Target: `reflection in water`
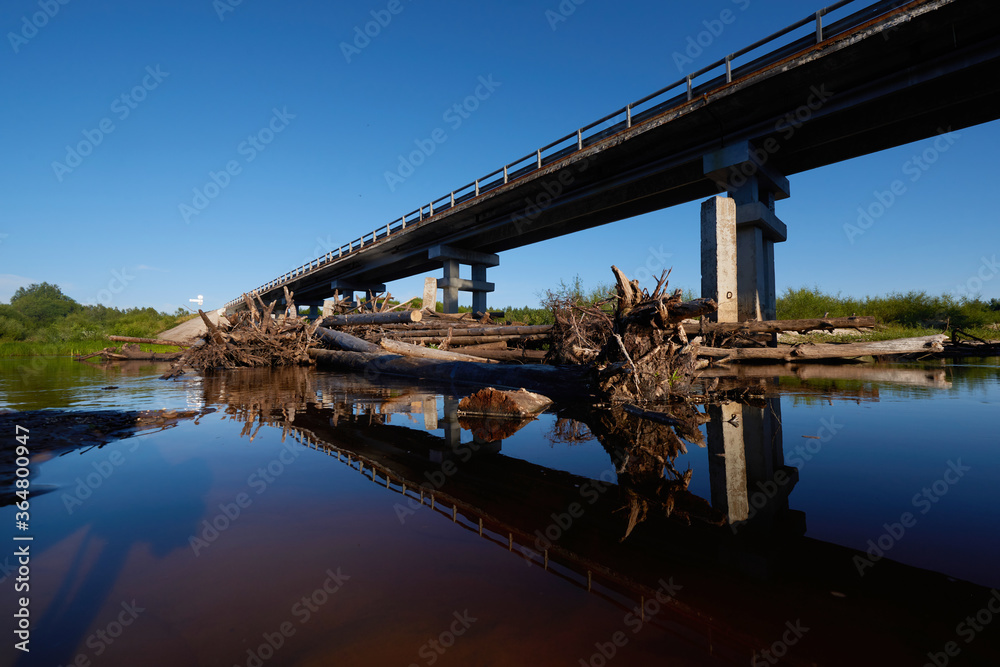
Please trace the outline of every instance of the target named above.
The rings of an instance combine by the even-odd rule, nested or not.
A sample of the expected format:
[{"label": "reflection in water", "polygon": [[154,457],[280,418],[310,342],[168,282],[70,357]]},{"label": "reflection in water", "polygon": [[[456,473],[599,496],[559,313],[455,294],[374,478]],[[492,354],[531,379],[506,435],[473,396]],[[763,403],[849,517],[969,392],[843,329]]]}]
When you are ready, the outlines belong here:
[{"label": "reflection in water", "polygon": [[[973,610],[969,602],[989,599],[989,589],[883,559],[861,579],[852,560],[864,553],[804,536],[806,517],[795,509],[798,470],[785,464],[783,449],[781,385],[801,380],[780,374],[750,379],[754,390],[725,378],[707,378],[716,391],[751,396],[745,401],[710,402],[702,408],[679,406],[655,421],[620,407],[598,412],[575,406],[559,406],[548,438],[563,443],[599,442],[605,456],[603,472],[580,476],[511,456],[520,426],[504,420],[467,421],[456,414],[461,393],[450,387],[414,386],[288,368],[277,371],[250,370],[220,374],[182,385],[188,404],[218,406],[246,443],[278,428],[282,440],[323,453],[377,494],[392,494],[396,517],[431,516],[496,551],[525,563],[524,575],[473,570],[477,577],[525,577],[540,571],[627,614],[634,613],[669,640],[653,644],[659,653],[685,664],[746,664],[778,639],[786,622],[802,621],[811,630],[786,660],[803,664],[915,663],[954,638],[955,623]],[[123,494],[94,497],[52,603],[38,621],[40,644],[76,646],[94,624],[96,610],[118,602],[108,595],[141,544],[159,560],[183,547],[216,507],[205,500],[216,481],[200,458],[172,465],[154,448],[135,451],[158,476],[140,475]],[[320,507],[299,515],[310,489],[279,503],[278,489],[269,493],[276,519],[269,518],[262,499],[239,525],[268,531],[291,515],[306,528],[314,516],[357,508]],[[793,387],[794,396],[873,402],[880,399],[877,384],[862,378],[830,377]],[[435,542],[445,569],[415,573],[450,591],[459,560],[475,553],[456,540]],[[266,532],[243,534],[254,550],[213,546],[210,556],[254,560],[271,536]],[[962,651],[975,664],[995,664],[1000,651],[995,636],[983,636]],[[923,391],[921,382],[954,382],[932,371],[894,373],[892,381]],[[645,613],[664,581],[683,585],[682,595],[667,600],[658,614]],[[254,638],[220,633],[217,640],[231,655],[240,655]],[[374,550],[363,553],[388,567],[408,568],[405,552],[388,558]],[[212,582],[216,595],[232,594],[246,583],[234,574],[232,582]],[[287,590],[257,597],[260,608],[286,604]],[[50,648],[51,665],[72,660],[72,649]],[[690,451],[707,453],[707,467],[689,467]],[[337,537],[353,546],[372,537],[362,532]],[[312,459],[318,476],[344,481]],[[360,617],[351,628],[392,623]],[[193,623],[214,628],[220,620],[197,617]],[[550,628],[554,638],[570,631],[555,623]],[[273,546],[282,551],[296,552],[294,543]],[[226,486],[220,494],[230,501],[236,492]],[[378,582],[362,583],[385,595]],[[263,580],[282,573],[254,573]],[[849,471],[840,483],[850,487]]]},{"label": "reflection in water", "polygon": [[750,527],[770,533],[793,522],[799,534],[805,533],[804,516],[789,511],[788,497],[798,480],[798,469],[784,465],[780,397],[766,398],[763,406],[733,403],[708,406],[709,471],[713,506],[726,511],[734,532]]},{"label": "reflection in water", "polygon": [[[432,402],[423,390],[405,386],[368,385],[364,380],[286,370],[263,387],[250,375],[209,379],[204,384],[206,405],[223,401],[250,438],[264,423],[273,425],[304,446],[327,453],[374,484],[400,495],[399,512],[427,508],[572,584],[628,610],[653,597],[666,572],[698,592],[682,604],[673,599],[651,623],[663,631],[702,647],[713,660],[743,664],[755,651],[770,644],[773,624],[787,615],[824,619],[809,639],[814,655],[849,663],[851,653],[842,638],[850,637],[888,659],[904,654],[917,656],[953,631],[955,615],[967,609],[969,600],[988,596],[988,589],[888,561],[864,581],[857,577],[852,559],[863,553],[803,537],[806,517],[789,506],[789,495],[798,483],[798,470],[784,464],[780,396],[756,397],[749,402],[709,404],[704,413],[690,406],[679,406],[656,422],[620,408],[591,412],[574,408],[563,411],[552,438],[571,439],[589,431],[609,455],[607,473],[590,479],[502,455],[502,440],[487,444],[483,435],[497,430],[490,424],[464,431],[457,417],[458,397],[445,396],[443,418],[430,420]],[[708,448],[710,502],[688,491],[696,469],[678,469],[676,462],[689,445]],[[393,415],[419,416],[426,430],[443,430],[443,437],[390,423]],[[975,647],[985,656],[995,655],[997,647],[984,642]],[[845,394],[856,399],[865,388],[848,387]],[[739,610],[757,608],[752,619]]]}]

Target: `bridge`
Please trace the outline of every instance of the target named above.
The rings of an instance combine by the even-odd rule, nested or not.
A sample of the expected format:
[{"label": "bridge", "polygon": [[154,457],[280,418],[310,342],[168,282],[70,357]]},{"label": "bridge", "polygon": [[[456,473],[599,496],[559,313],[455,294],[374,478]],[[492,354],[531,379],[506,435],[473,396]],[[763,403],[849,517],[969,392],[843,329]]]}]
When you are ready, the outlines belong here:
[{"label": "bridge", "polygon": [[[790,196],[790,175],[923,139],[949,140],[948,132],[1000,118],[1000,5],[992,0],[883,0],[852,11],[854,0],[842,0],[496,170],[438,198],[252,290],[265,301],[283,301],[285,287],[294,292],[297,304],[319,308],[325,298],[384,291],[387,281],[444,270],[437,282],[447,312],[457,312],[459,290],[473,292],[473,311],[485,311],[493,283],[487,282],[487,268],[499,265],[500,252],[707,197],[702,206],[702,295],[718,300],[720,321],[775,318],[774,244],[787,238],[787,227],[776,215],[775,202]],[[471,266],[471,279],[459,277],[462,264]],[[242,309],[242,299],[233,299],[225,308]]]}]

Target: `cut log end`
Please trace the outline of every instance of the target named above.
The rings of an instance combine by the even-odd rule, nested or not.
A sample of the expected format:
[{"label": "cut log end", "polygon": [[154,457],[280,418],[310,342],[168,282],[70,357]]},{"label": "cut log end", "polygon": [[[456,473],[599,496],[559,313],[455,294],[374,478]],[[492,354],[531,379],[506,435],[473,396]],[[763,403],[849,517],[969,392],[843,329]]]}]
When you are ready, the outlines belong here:
[{"label": "cut log end", "polygon": [[552,402],[548,397],[522,389],[518,391],[499,390],[491,387],[487,387],[461,400],[458,407],[459,414],[521,419],[533,416],[545,410]]}]

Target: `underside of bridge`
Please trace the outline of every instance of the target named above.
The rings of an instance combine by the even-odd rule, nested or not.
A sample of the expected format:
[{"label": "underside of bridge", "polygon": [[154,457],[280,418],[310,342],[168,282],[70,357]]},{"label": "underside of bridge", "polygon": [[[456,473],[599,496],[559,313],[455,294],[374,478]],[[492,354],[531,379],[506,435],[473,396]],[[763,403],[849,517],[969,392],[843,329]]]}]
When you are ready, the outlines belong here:
[{"label": "underside of bridge", "polygon": [[[570,148],[537,167],[510,173],[509,182],[484,183],[481,194],[466,197],[403,229],[380,235],[359,251],[330,259],[303,273],[270,283],[260,293],[265,300],[280,298],[284,285],[295,291],[299,303],[319,303],[337,290],[366,291],[404,277],[445,270],[439,285],[450,310],[457,306],[456,290],[474,291],[475,306],[486,310],[485,294],[493,288],[486,280],[486,268],[497,264],[497,253],[684,203],[711,198],[716,211],[703,214],[703,244],[720,233],[706,231],[707,222],[728,215],[714,197],[727,194],[735,205],[738,289],[733,291],[713,277],[705,286],[708,296],[737,292],[737,317],[744,319],[774,317],[774,243],[785,239],[785,225],[775,216],[775,202],[789,195],[788,176],[999,118],[1000,108],[1000,4],[992,0],[916,0],[907,4],[879,2],[858,12],[854,27],[819,43],[805,38],[784,48],[782,59],[749,63],[734,70],[729,83],[724,74],[693,88],[690,102],[684,93],[607,130],[601,139]],[[459,263],[473,265],[472,281],[457,277]]]}]

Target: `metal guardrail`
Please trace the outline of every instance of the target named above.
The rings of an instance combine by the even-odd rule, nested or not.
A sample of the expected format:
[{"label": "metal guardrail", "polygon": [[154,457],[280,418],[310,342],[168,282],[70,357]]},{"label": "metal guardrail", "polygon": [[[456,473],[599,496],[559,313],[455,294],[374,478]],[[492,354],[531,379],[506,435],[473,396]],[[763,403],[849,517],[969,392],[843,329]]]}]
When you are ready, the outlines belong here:
[{"label": "metal guardrail", "polygon": [[[729,85],[733,80],[762,69],[792,54],[838,36],[873,19],[900,8],[904,3],[899,0],[881,0],[829,25],[824,25],[824,17],[857,0],[840,0],[754,43],[720,59],[545,146],[457,189],[358,238],[254,289],[249,294],[261,293],[280,286],[360,250],[366,246],[398,233],[415,224],[421,224],[438,214],[493,190],[595,144],[619,132],[648,121],[679,104],[686,104],[701,96]],[[802,37],[739,66],[734,66],[734,61],[809,24],[815,24],[815,34]],[[723,67],[725,72],[697,86],[693,80]],[[654,101],[679,88],[683,93],[650,105]],[[226,309],[242,302],[242,296],[227,303]],[[607,126],[596,132],[590,132],[602,125]]]}]

